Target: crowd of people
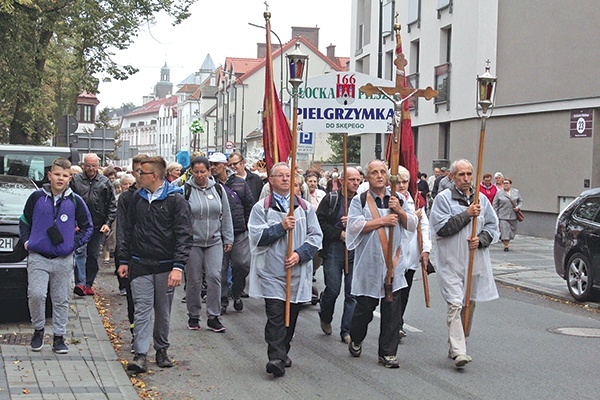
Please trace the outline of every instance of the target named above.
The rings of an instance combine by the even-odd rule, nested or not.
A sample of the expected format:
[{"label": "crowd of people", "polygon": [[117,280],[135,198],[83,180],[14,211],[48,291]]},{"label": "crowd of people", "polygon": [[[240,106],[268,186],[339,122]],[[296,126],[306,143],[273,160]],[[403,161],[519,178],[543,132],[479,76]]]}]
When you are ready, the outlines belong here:
[{"label": "crowd of people", "polygon": [[[448,354],[458,369],[473,361],[466,348],[476,302],[493,300],[498,297],[491,270],[489,245],[501,239],[507,252],[517,230],[517,216],[523,203],[518,190],[500,173],[484,175],[478,203],[474,198],[473,168],[469,160],[457,160],[448,168],[436,168],[429,179],[423,172],[414,177],[401,165],[396,179],[391,180],[387,164],[374,159],[364,169],[349,167],[342,174],[336,169],[326,171],[316,168],[292,171],[286,163],[276,163],[267,174],[249,169],[242,153],[194,155],[188,165],[168,164],[161,157],[136,155],[128,172],[112,166],[101,170],[98,155],[86,154],[81,170],[64,159],[57,159],[48,173],[49,182],[28,199],[20,224],[21,238],[29,252],[29,299],[33,328],[32,349],[39,352],[43,348],[45,287],[50,284],[53,303],[53,351],[66,354],[69,349],[62,338],[66,330],[71,273],[75,280],[74,293],[79,296],[93,295],[101,247],[105,264],[114,264],[121,296],[127,296],[133,358],[126,368],[135,373],[147,372],[147,354],[153,345],[157,365],[163,369],[174,365],[168,355],[170,315],[175,287],[184,284],[189,330],[199,330],[204,315],[208,329],[221,333],[227,330],[219,318],[228,312],[230,299],[236,312],[244,310],[243,297],[263,298],[266,312],[267,373],[279,378],[293,364],[289,355],[298,317],[304,304],[319,303],[320,328],[325,335],[332,335],[335,305],[344,284],[343,310],[339,320],[339,337],[353,357],[359,357],[376,308],[380,306],[379,361],[386,368],[399,368],[398,345],[405,335],[404,317],[415,272],[435,264],[443,298],[447,302]],[[470,251],[476,255],[470,307],[465,307],[465,285]],[[314,287],[314,274],[322,265],[325,288],[320,294]],[[417,179],[418,192],[413,195],[407,190],[411,179]],[[470,223],[477,218],[477,234],[472,237]],[[468,326],[461,326],[468,311]],[[285,310],[289,292],[290,309]],[[293,173],[296,187],[290,187]]]}]

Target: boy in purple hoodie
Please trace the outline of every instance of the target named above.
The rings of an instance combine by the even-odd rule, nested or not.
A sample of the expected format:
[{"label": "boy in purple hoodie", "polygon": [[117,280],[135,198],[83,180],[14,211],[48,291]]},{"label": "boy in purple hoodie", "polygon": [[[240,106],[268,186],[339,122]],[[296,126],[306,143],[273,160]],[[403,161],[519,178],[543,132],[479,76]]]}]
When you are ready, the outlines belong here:
[{"label": "boy in purple hoodie", "polygon": [[92,218],[83,198],[71,191],[68,184],[71,179],[71,163],[68,159],[60,158],[54,161],[48,175],[49,182],[40,189],[31,194],[26,203],[20,221],[20,237],[29,253],[28,260],[28,296],[31,320],[35,330],[31,342],[32,351],[39,351],[43,348],[45,316],[45,307],[48,285],[53,305],[53,329],[54,337],[52,349],[59,354],[69,353],[64,340],[68,318],[71,273],[73,268],[73,253],[76,248],[89,241],[93,230]]}]

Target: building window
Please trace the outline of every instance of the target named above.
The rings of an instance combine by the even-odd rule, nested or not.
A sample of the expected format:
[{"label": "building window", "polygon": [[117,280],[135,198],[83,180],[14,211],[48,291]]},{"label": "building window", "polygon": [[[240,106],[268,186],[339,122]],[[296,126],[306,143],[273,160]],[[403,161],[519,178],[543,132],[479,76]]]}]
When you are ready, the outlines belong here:
[{"label": "building window", "polygon": [[90,105],[78,105],[78,110],[79,122],[86,123],[94,123],[95,118],[94,117],[94,106]]},{"label": "building window", "polygon": [[449,96],[451,79],[451,71],[452,27],[448,26],[441,30],[440,41],[440,58],[444,63],[435,67],[434,66],[435,84],[435,88],[438,92],[438,95],[434,102],[436,106],[435,110],[437,113],[439,104],[446,104],[446,110],[450,110],[450,98]]},{"label": "building window", "polygon": [[417,127],[412,127],[413,138],[414,150],[415,155],[417,158],[418,160],[418,154],[419,134],[419,128]]},{"label": "building window", "polygon": [[439,150],[440,158],[446,160],[450,160],[450,123],[440,123],[439,140]]},{"label": "building window", "polygon": [[385,60],[386,70],[384,75],[386,79],[390,80],[395,81],[395,76],[394,71],[395,73],[394,56],[394,51],[389,51],[385,53]]},{"label": "building window", "polygon": [[[419,73],[417,72],[406,76],[406,81],[407,87],[414,89],[418,88],[419,86]],[[409,102],[409,110],[414,111],[416,116],[417,114],[418,116],[418,98],[417,96],[413,96],[408,100]]]},{"label": "building window", "polygon": [[408,19],[407,23],[408,27],[408,31],[410,34],[412,26],[416,24],[419,29],[420,27],[421,0],[408,0]]},{"label": "building window", "polygon": [[365,29],[364,24],[360,24],[358,28],[357,35],[358,35],[357,40],[357,50],[358,50],[362,49],[364,45],[364,41],[365,37],[364,36],[365,34],[364,27]]},{"label": "building window", "polygon": [[438,94],[434,101],[436,108],[436,113],[438,110],[438,105],[442,104],[446,104],[446,109],[449,110],[449,99],[450,77],[450,63],[447,63],[434,67],[435,75],[435,90],[437,90]]},{"label": "building window", "polygon": [[450,14],[453,12],[453,0],[438,0],[437,11],[437,18],[440,19],[441,17],[442,11],[446,10],[447,9]]},{"label": "building window", "polygon": [[393,30],[394,21],[395,7],[395,2],[391,0],[387,0],[383,6],[383,16],[382,37],[386,37],[392,34]]},{"label": "building window", "polygon": [[447,63],[451,62],[451,55],[452,33],[452,28],[453,27],[449,26],[441,29],[440,41],[441,39],[440,48],[440,60]]}]

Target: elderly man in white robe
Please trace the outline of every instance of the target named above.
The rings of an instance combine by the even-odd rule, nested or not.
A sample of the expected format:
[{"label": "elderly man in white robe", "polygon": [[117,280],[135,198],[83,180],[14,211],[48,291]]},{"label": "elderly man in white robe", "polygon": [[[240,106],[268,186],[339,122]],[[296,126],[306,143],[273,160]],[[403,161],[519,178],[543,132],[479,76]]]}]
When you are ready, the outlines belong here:
[{"label": "elderly man in white robe", "polygon": [[[249,295],[256,298],[264,298],[267,317],[265,332],[265,339],[268,345],[268,362],[265,370],[276,377],[283,376],[286,368],[291,366],[292,362],[288,355],[299,312],[302,304],[310,301],[312,293],[312,260],[322,244],[322,234],[315,210],[310,203],[295,195],[290,202],[290,168],[284,163],[278,163],[273,166],[269,179],[272,189],[271,194],[254,205],[250,215],[248,226],[251,252],[251,261]],[[290,267],[292,271],[290,318],[289,328],[285,326],[286,272]],[[293,237],[293,251],[291,257],[287,256],[288,239],[291,229]],[[292,217],[287,214],[291,203],[295,209]]]},{"label": "elderly man in white robe", "polygon": [[[469,160],[459,159],[452,163],[450,171],[454,184],[451,188],[440,193],[435,198],[430,216],[430,224],[432,228],[435,252],[434,257],[441,293],[448,305],[447,318],[449,351],[448,356],[453,359],[457,368],[462,368],[473,359],[467,354],[465,338],[469,336],[476,302],[490,301],[499,297],[493,277],[489,246],[498,240],[498,220],[493,208],[484,194],[479,195],[479,204],[474,204],[473,168]],[[464,309],[470,249],[474,249],[473,277],[469,311],[469,325],[463,330]],[[477,218],[477,235],[472,238],[472,218]]]},{"label": "elderly man in white robe", "polygon": [[[401,244],[410,242],[416,231],[418,219],[396,192],[393,194],[387,186],[388,172],[386,165],[377,159],[367,165],[367,179],[369,183],[369,190],[353,198],[349,208],[346,232],[346,242],[349,250],[355,250],[354,268],[352,284],[352,293],[357,300],[351,324],[349,351],[352,356],[359,357],[362,351],[362,343],[366,336],[368,325],[373,320],[373,313],[381,300],[379,346],[378,350],[380,363],[387,368],[399,368],[399,363],[396,356],[401,325],[401,289],[407,286],[405,271],[409,267],[406,256],[406,249],[401,249]],[[394,228],[392,248],[392,262],[394,269],[392,284],[393,302],[381,301],[385,297],[384,284],[386,280],[387,268],[384,255],[388,250],[389,229]]]}]

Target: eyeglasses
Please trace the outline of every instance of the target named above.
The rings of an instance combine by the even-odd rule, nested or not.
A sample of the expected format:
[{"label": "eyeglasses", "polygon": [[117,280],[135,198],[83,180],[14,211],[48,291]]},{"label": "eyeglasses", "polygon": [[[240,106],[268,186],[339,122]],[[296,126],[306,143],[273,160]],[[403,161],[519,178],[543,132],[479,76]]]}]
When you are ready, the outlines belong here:
[{"label": "eyeglasses", "polygon": [[88,163],[84,164],[85,167],[90,168],[97,168],[98,166],[98,164],[89,164]]},{"label": "eyeglasses", "polygon": [[277,175],[272,175],[270,176],[274,178],[278,178],[280,179],[285,178],[290,179],[291,177],[291,175],[289,174],[275,174]]},{"label": "eyeglasses", "polygon": [[213,166],[217,166],[221,164],[225,164],[226,163],[214,162],[210,162],[210,165]]},{"label": "eyeglasses", "polygon": [[140,169],[136,171],[139,175],[145,175],[154,174],[154,172],[146,172]]},{"label": "eyeglasses", "polygon": [[512,184],[510,182],[506,181],[504,182],[502,183],[504,184]]},{"label": "eyeglasses", "polygon": [[237,167],[237,165],[241,163],[242,160],[236,162],[230,163],[228,165],[229,168],[233,168]]}]

